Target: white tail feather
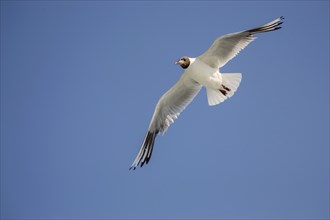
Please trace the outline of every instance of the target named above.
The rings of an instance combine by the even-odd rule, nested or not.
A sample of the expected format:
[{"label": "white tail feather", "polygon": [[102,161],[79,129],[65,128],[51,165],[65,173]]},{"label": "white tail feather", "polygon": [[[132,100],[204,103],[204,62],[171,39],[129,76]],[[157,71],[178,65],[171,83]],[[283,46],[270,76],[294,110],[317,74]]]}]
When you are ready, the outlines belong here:
[{"label": "white tail feather", "polygon": [[219,104],[232,96],[236,91],[240,84],[241,80],[242,77],[240,73],[232,73],[228,74],[222,74],[223,83],[222,84],[226,87],[230,89],[230,91],[227,90],[227,94],[225,95],[219,90],[209,89],[211,88],[206,88],[208,101],[208,104],[211,106]]}]

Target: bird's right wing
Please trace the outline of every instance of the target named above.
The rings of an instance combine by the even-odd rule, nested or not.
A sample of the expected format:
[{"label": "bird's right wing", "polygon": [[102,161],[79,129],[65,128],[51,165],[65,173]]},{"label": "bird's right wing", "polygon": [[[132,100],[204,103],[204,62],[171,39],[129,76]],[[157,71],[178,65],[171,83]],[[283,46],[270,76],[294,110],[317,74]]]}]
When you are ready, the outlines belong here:
[{"label": "bird's right wing", "polygon": [[194,98],[199,92],[201,88],[201,85],[186,79],[185,80],[184,74],[175,85],[171,88],[161,97],[156,106],[152,119],[150,123],[149,128],[143,143],[130,169],[135,169],[140,163],[141,167],[145,164],[149,162],[152,152],[154,144],[155,139],[158,133],[165,133],[168,128],[185,108],[189,105]]},{"label": "bird's right wing", "polygon": [[199,59],[206,63],[214,68],[220,68],[233,58],[243,49],[250,43],[255,39],[253,35],[257,33],[267,32],[276,30],[282,28],[278,26],[282,24],[283,17],[274,20],[262,26],[244,31],[224,35],[215,40],[209,49],[201,55],[200,54]]}]

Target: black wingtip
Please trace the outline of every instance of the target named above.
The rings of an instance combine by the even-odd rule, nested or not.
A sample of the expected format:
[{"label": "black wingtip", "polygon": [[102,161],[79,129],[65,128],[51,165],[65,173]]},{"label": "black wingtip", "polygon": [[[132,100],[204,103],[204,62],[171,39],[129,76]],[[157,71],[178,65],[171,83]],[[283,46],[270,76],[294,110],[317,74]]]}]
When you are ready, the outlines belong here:
[{"label": "black wingtip", "polygon": [[133,165],[133,163],[130,168],[129,169],[129,170],[133,170],[134,171],[136,169],[137,165]]},{"label": "black wingtip", "polygon": [[150,132],[152,131],[148,131],[146,135],[143,143],[139,153],[129,170],[133,169],[134,171],[138,166],[143,167],[144,164],[148,164],[150,160],[152,153],[156,137],[159,132],[157,129],[156,131]]}]

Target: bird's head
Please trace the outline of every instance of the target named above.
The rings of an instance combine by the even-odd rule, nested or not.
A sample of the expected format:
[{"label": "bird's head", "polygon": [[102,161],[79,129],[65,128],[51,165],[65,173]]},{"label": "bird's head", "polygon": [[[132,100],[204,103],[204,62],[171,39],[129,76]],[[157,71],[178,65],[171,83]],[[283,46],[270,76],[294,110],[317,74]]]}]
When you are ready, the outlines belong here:
[{"label": "bird's head", "polygon": [[188,68],[190,64],[190,58],[186,56],[184,56],[179,59],[181,60],[176,61],[175,64],[179,65],[184,69]]}]

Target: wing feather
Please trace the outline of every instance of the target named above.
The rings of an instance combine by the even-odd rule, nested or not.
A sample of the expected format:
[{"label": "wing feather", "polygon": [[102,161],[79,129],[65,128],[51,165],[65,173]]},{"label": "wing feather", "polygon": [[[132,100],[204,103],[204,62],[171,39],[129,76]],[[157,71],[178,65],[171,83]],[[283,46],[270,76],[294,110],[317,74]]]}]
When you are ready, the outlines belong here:
[{"label": "wing feather", "polygon": [[254,34],[272,31],[280,29],[279,25],[283,23],[282,21],[285,17],[281,17],[264,25],[259,27],[240,32],[224,35],[215,40],[211,47],[198,58],[211,66],[211,67],[215,68],[219,68],[223,67],[226,63],[236,56],[239,52],[247,46],[255,39]]},{"label": "wing feather", "polygon": [[190,84],[185,83],[182,77],[176,84],[161,97],[156,107],[149,127],[149,131],[157,131],[164,134],[168,128],[180,114],[190,103],[198,93],[201,89],[201,85],[194,83],[188,83]]},{"label": "wing feather", "polygon": [[180,114],[191,102],[201,89],[201,85],[194,82],[187,82],[183,75],[176,84],[163,95],[158,102],[155,109],[152,119],[150,123],[149,128],[143,143],[130,169],[136,169],[136,167],[140,165],[142,167],[146,163],[148,163],[151,157],[153,149],[156,136],[159,132],[164,134],[168,128]]}]

